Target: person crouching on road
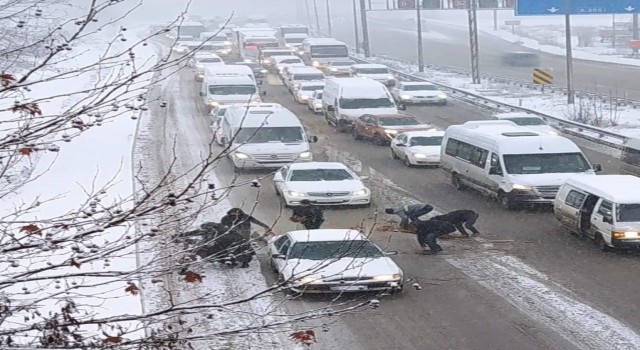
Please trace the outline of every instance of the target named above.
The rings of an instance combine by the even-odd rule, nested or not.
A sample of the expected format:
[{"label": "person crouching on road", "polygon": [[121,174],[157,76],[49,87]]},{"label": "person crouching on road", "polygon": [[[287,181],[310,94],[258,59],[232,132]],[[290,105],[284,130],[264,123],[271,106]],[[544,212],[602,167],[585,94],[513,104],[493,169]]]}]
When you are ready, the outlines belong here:
[{"label": "person crouching on road", "polygon": [[294,208],[293,210],[292,221],[302,223],[307,230],[319,229],[324,222],[324,218],[322,209],[318,206],[312,204],[309,200],[305,199],[300,201],[300,206]]},{"label": "person crouching on road", "polygon": [[432,218],[432,220],[445,221],[450,223],[454,225],[461,234],[468,237],[469,235],[465,229],[465,227],[473,233],[474,237],[480,233],[474,226],[474,225],[479,217],[479,214],[472,210],[466,210],[456,210],[443,215],[436,216]]},{"label": "person crouching on road", "polygon": [[[418,242],[426,254],[436,254],[444,249],[437,243],[437,238],[452,233],[456,231],[456,227],[452,224],[448,222],[431,219],[424,221],[417,220],[414,224],[416,227],[416,231]],[[428,245],[429,250],[426,249]]]},{"label": "person crouching on road", "polygon": [[432,206],[425,204],[413,204],[409,205],[404,205],[400,207],[393,208],[389,208],[385,209],[385,213],[391,215],[398,215],[401,219],[400,227],[404,229],[409,229],[411,224],[415,224],[415,222],[419,221],[419,217],[429,213],[433,210]]},{"label": "person crouching on road", "polygon": [[251,223],[254,223],[266,229],[267,230],[267,234],[271,232],[269,226],[255,218],[247,214],[240,208],[232,208],[221,220],[221,224],[229,228],[240,237],[240,241],[238,243],[238,247],[235,252],[235,257],[237,261],[241,263],[241,268],[245,268],[249,267],[249,263],[255,253],[251,244]]}]

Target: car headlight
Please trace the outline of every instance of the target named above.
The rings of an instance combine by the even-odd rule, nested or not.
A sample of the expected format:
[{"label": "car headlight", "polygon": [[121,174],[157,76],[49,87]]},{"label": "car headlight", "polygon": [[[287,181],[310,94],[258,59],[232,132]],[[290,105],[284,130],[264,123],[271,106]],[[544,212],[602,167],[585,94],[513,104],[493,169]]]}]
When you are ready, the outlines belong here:
[{"label": "car headlight", "polygon": [[513,183],[512,188],[516,190],[520,190],[527,191],[532,190],[532,187],[527,185],[518,184],[514,184]]},{"label": "car headlight", "polygon": [[301,153],[297,156],[300,158],[307,159],[311,158],[312,154],[310,151],[306,151]]},{"label": "car headlight", "polygon": [[236,159],[248,159],[249,157],[249,156],[243,153],[237,152],[236,151],[235,155],[234,155]]},{"label": "car headlight", "polygon": [[302,100],[308,100],[309,98],[309,96],[307,95],[301,95],[298,97]]},{"label": "car headlight", "polygon": [[385,79],[390,80],[395,80],[395,77],[392,75],[390,75]]},{"label": "car headlight", "polygon": [[412,96],[410,95],[404,94],[400,96],[401,99],[406,100],[412,99]]},{"label": "car headlight", "polygon": [[299,55],[303,55],[304,53],[305,52],[301,50],[297,52]]},{"label": "car headlight", "polygon": [[294,89],[298,89],[300,86],[300,84],[294,84],[292,85]]},{"label": "car headlight", "polygon": [[437,97],[441,99],[446,99],[447,97],[447,95],[443,94],[438,94]]},{"label": "car headlight", "polygon": [[225,45],[232,45],[232,42],[230,41],[226,41],[222,43]]},{"label": "car headlight", "polygon": [[265,59],[264,58],[263,63],[268,64],[272,63],[273,62],[269,59]]},{"label": "car headlight", "polygon": [[320,63],[317,61],[313,61],[312,64],[315,68],[316,67],[320,66]]},{"label": "car headlight", "polygon": [[220,105],[220,103],[216,101],[209,100],[208,104],[210,105],[208,106],[215,107],[216,107]]},{"label": "car headlight", "polygon": [[364,188],[354,192],[353,195],[356,196],[363,196],[368,194],[368,189]]},{"label": "car headlight", "polygon": [[632,231],[612,231],[612,238],[638,238],[639,234],[638,232]]},{"label": "car headlight", "polygon": [[385,129],[385,132],[389,135],[397,135],[398,133],[398,131],[397,130]]},{"label": "car headlight", "polygon": [[217,135],[222,136],[224,132],[223,131],[220,127],[217,131]]},{"label": "car headlight", "polygon": [[419,158],[424,159],[422,158],[426,158],[428,157],[424,154],[420,153],[414,153],[411,155],[415,158]]},{"label": "car headlight", "polygon": [[292,48],[292,45],[290,44],[285,44],[285,47],[290,48]]},{"label": "car headlight", "polygon": [[306,194],[302,192],[292,191],[288,191],[288,195],[292,197],[305,197],[306,195]]},{"label": "car headlight", "polygon": [[338,70],[338,69],[334,67],[333,67],[329,69],[332,71],[335,72],[339,71]]},{"label": "car headlight", "polygon": [[261,69],[260,72],[261,73],[265,74],[268,73],[268,70],[264,69]]},{"label": "car headlight", "polygon": [[398,273],[395,274],[381,275],[374,276],[373,279],[377,281],[394,281],[398,280],[402,278],[402,275]]},{"label": "car headlight", "polygon": [[253,61],[250,59],[245,59],[244,62],[246,63],[250,63]]},{"label": "car headlight", "polygon": [[314,102],[314,107],[319,108],[321,108],[322,107],[322,103],[320,102]]}]

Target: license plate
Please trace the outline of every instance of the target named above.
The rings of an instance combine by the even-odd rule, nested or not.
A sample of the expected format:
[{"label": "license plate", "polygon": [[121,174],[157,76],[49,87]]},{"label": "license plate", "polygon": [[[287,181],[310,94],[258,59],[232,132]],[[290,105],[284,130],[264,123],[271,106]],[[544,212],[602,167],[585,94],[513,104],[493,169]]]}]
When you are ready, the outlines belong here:
[{"label": "license plate", "polygon": [[319,203],[339,203],[344,202],[341,200],[319,199],[316,201]]},{"label": "license plate", "polygon": [[365,286],[334,286],[336,287],[331,287],[331,290],[334,291],[367,291],[369,287]]}]

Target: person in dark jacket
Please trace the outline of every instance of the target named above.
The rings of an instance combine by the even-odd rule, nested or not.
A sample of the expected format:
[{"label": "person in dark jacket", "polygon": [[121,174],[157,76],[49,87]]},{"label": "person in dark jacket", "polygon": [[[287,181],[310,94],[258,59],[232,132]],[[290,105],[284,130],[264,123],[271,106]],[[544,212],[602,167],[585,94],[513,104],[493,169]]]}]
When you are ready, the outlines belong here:
[{"label": "person in dark jacket", "polygon": [[304,225],[306,229],[310,230],[313,229],[319,229],[324,221],[323,211],[319,206],[311,204],[310,200],[300,200],[300,206],[293,208],[293,217]]},{"label": "person in dark jacket", "polygon": [[456,210],[446,214],[433,217],[433,220],[445,221],[450,223],[454,225],[461,234],[465,236],[470,236],[465,229],[465,227],[471,231],[474,235],[478,235],[480,233],[474,226],[479,216],[479,214],[472,210]]},{"label": "person in dark jacket", "polygon": [[399,216],[402,219],[400,224],[401,228],[408,229],[410,224],[414,224],[418,221],[420,217],[432,211],[433,207],[429,205],[420,203],[421,204],[416,204],[404,205],[399,207],[393,208],[387,208],[385,211],[386,214]]},{"label": "person in dark jacket", "polygon": [[[435,254],[443,250],[441,246],[437,242],[437,238],[454,232],[456,231],[456,227],[452,223],[430,219],[429,220],[423,221],[418,220],[414,225],[416,226],[416,231],[418,242],[427,254]],[[425,249],[428,246],[430,250]]]},{"label": "person in dark jacket", "polygon": [[221,224],[230,228],[230,231],[237,233],[240,237],[237,248],[234,252],[235,258],[241,263],[240,267],[245,268],[249,267],[249,263],[255,253],[251,244],[251,224],[254,223],[264,228],[270,233],[270,227],[261,221],[247,214],[240,208],[232,208],[221,220]]},{"label": "person in dark jacket", "polygon": [[196,243],[197,247],[194,254],[199,256],[203,259],[208,259],[212,261],[227,263],[233,266],[237,265],[234,255],[237,248],[242,241],[240,236],[236,232],[229,230],[229,228],[221,224],[213,222],[205,222],[197,229],[180,234],[178,237],[183,238],[198,236],[202,238]]}]

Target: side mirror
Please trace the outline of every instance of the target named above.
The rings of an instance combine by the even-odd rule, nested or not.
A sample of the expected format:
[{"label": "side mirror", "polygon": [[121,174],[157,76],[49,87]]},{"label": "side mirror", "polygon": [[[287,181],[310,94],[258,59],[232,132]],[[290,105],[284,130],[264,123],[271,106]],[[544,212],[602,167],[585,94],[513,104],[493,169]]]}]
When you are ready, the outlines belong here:
[{"label": "side mirror", "polygon": [[257,85],[263,85],[263,80],[258,80],[257,83]]},{"label": "side mirror", "polygon": [[406,111],[407,108],[405,104],[399,104],[397,107],[398,110],[402,111]]},{"label": "side mirror", "polygon": [[602,165],[600,164],[593,164],[593,168],[595,172],[601,172],[602,170]]},{"label": "side mirror", "polygon": [[314,143],[318,142],[318,137],[316,136],[309,136],[309,143]]},{"label": "side mirror", "polygon": [[385,253],[384,251],[385,255],[390,256],[398,255],[399,254],[398,251],[385,251]]},{"label": "side mirror", "polygon": [[260,91],[259,95],[263,97],[267,95],[267,92],[265,91]]},{"label": "side mirror", "polygon": [[286,259],[286,256],[282,254],[272,254],[271,258],[272,257],[274,259]]},{"label": "side mirror", "polygon": [[276,182],[282,182],[283,180],[283,178],[281,174],[279,173],[281,172],[278,172],[274,174],[273,181]]},{"label": "side mirror", "polygon": [[360,180],[369,180],[370,177],[365,175],[366,176],[360,176]]},{"label": "side mirror", "polygon": [[202,97],[204,97],[204,92],[200,91],[202,92],[199,92],[199,95]]},{"label": "side mirror", "polygon": [[335,107],[333,106],[329,106],[331,105],[327,106],[327,110],[332,112],[335,111]]},{"label": "side mirror", "polygon": [[610,224],[613,224],[613,220],[612,217],[608,216],[604,216],[603,218],[603,222]]},{"label": "side mirror", "polygon": [[406,144],[401,143],[397,143],[396,146],[399,147],[406,147]]},{"label": "side mirror", "polygon": [[500,167],[496,166],[491,166],[489,170],[489,175],[502,175],[502,173]]}]

